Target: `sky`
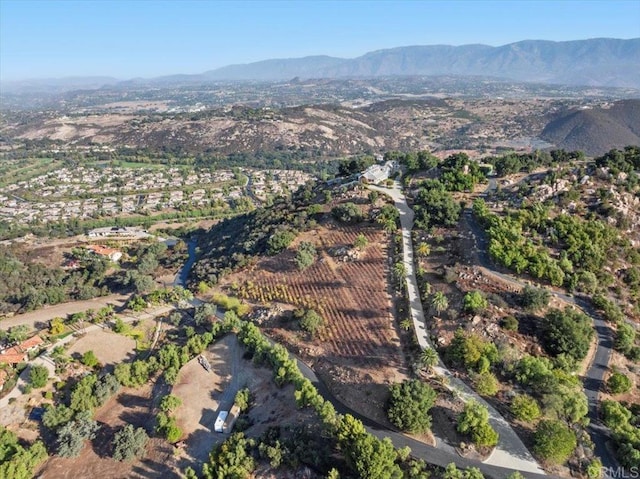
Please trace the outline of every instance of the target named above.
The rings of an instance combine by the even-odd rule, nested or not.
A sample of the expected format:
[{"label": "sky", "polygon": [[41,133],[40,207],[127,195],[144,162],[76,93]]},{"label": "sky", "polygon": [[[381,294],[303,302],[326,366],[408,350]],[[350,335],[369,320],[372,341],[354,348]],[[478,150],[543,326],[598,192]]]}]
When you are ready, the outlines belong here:
[{"label": "sky", "polygon": [[192,0],[172,1],[138,0],[0,0],[0,81],[11,81],[25,79],[100,75],[124,79],[182,73],[199,73],[230,64],[245,63],[272,58],[288,58],[319,54],[351,58],[376,50],[400,46],[441,44],[458,45],[479,43],[497,46],[527,39],[538,39],[560,41],[601,37],[620,38],[640,38],[640,0],[566,0],[438,1],[422,0],[372,1],[360,0],[234,1]]}]

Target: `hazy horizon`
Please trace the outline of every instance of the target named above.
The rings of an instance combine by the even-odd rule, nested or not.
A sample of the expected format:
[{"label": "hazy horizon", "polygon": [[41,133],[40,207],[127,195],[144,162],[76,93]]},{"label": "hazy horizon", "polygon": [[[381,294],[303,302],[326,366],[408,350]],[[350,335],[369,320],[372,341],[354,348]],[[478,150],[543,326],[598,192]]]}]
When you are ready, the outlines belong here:
[{"label": "hazy horizon", "polygon": [[318,55],[353,58],[371,51],[413,45],[449,45],[482,44],[497,46],[532,39],[563,41],[591,38],[640,38],[640,2],[620,1],[541,1],[519,2],[481,1],[364,1],[328,2],[252,1],[241,2],[169,1],[77,1],[1,0],[0,5],[0,80],[7,82],[19,80],[103,76],[119,79],[146,78],[175,74],[195,74],[233,64],[243,64],[275,58],[295,58]]}]

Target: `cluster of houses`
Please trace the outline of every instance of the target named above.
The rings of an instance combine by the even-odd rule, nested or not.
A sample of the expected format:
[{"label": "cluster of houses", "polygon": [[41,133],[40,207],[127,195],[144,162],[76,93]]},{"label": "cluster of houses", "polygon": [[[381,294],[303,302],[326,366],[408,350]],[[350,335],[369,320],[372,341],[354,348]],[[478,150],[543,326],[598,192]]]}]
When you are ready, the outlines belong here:
[{"label": "cluster of houses", "polygon": [[26,361],[28,358],[28,353],[42,346],[44,342],[40,336],[37,335],[10,347],[0,348],[0,364],[17,364]]},{"label": "cluster of houses", "polygon": [[310,174],[301,171],[272,169],[268,170],[258,170],[250,172],[250,176],[251,180],[249,186],[253,195],[260,200],[265,201],[269,195],[280,195],[289,191],[294,191],[312,178]]},{"label": "cluster of houses", "polygon": [[[0,219],[19,224],[27,224],[118,216],[124,214],[147,214],[168,209],[201,208],[212,206],[225,206],[245,195],[245,185],[238,185],[231,170],[186,172],[175,168],[161,169],[141,169],[80,167],[74,170],[63,168],[28,180],[11,184],[0,189]],[[248,186],[254,196],[263,200],[270,194],[280,194],[288,190],[293,191],[312,177],[305,172],[284,170],[243,170],[243,174],[251,178]]]},{"label": "cluster of houses", "polygon": [[216,172],[203,171],[186,175],[174,168],[164,170],[80,167],[76,171],[65,168],[25,181],[14,183],[0,189],[0,218],[20,224],[43,223],[63,220],[96,218],[156,211],[172,208],[195,207],[205,207],[214,202],[227,202],[242,195],[242,188],[233,184],[234,175],[229,169]]}]

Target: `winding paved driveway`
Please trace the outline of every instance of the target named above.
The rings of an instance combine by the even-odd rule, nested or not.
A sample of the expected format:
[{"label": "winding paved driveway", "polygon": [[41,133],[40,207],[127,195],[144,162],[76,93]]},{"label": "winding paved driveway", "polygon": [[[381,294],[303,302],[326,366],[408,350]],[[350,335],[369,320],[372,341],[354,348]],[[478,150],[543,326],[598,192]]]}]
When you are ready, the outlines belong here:
[{"label": "winding paved driveway", "polygon": [[[485,463],[501,467],[540,474],[545,474],[516,433],[498,411],[485,401],[472,389],[462,381],[454,377],[439,358],[438,365],[433,369],[436,373],[448,379],[448,387],[462,398],[465,402],[472,399],[487,407],[489,414],[489,421],[492,426],[499,434],[499,443]],[[389,189],[371,186],[369,188],[390,196],[393,200],[400,214],[403,245],[403,261],[407,275],[407,289],[411,314],[419,345],[421,349],[435,349],[430,341],[415,273],[413,257],[413,248],[411,236],[414,215],[413,211],[408,205],[399,183],[395,181],[393,187]]]},{"label": "winding paved driveway", "polygon": [[[602,422],[599,416],[599,398],[600,392],[603,387],[603,378],[608,368],[614,342],[613,332],[607,323],[591,304],[587,298],[570,296],[564,293],[547,289],[551,294],[569,304],[575,305],[592,318],[597,338],[597,348],[590,367],[583,378],[583,387],[588,400],[589,411],[588,415],[590,422],[588,430],[595,447],[595,453],[601,460],[606,471],[618,467],[618,463],[606,445],[610,438],[610,432]],[[463,218],[473,235],[477,246],[476,251],[477,261],[487,273],[519,288],[524,287],[526,283],[517,279],[510,275],[496,271],[488,252],[488,239],[482,227],[478,224],[470,211],[465,211]]]}]

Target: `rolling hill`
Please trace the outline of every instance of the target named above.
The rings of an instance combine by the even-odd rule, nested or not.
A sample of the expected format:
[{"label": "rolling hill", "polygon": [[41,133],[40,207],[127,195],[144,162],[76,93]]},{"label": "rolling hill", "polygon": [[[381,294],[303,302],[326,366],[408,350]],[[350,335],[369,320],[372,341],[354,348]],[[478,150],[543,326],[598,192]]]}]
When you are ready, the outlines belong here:
[{"label": "rolling hill", "polygon": [[581,150],[590,155],[600,155],[614,148],[622,148],[628,145],[640,145],[640,100],[623,100],[604,107],[573,109],[562,113],[545,126],[540,136],[545,140],[567,150]]}]

